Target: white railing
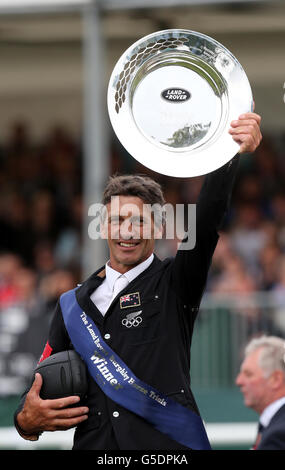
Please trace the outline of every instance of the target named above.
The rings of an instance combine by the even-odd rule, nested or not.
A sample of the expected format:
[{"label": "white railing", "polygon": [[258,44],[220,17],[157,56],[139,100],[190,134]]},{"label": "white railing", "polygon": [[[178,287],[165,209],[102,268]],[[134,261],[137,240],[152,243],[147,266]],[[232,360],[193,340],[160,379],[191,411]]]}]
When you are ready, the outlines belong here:
[{"label": "white railing", "polygon": [[[74,430],[51,432],[47,432],[42,435],[39,440],[33,442],[22,439],[14,428],[10,427],[3,428],[0,428],[0,450],[71,450],[72,446]],[[243,447],[248,450],[255,439],[257,425],[254,423],[248,423],[205,423],[205,427],[208,435],[209,440],[213,449],[216,447],[226,448]]]}]

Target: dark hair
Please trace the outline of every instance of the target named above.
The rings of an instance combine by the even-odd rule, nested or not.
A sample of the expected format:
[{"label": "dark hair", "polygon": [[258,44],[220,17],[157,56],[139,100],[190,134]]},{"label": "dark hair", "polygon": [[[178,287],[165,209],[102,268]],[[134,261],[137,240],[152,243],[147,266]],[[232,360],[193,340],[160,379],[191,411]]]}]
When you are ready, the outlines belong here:
[{"label": "dark hair", "polygon": [[163,193],[160,184],[155,181],[151,178],[147,176],[137,175],[130,175],[115,175],[110,177],[108,181],[103,194],[102,203],[105,205],[111,202],[111,197],[120,195],[123,196],[134,196],[138,197],[148,204],[160,204],[162,207],[165,203]]}]

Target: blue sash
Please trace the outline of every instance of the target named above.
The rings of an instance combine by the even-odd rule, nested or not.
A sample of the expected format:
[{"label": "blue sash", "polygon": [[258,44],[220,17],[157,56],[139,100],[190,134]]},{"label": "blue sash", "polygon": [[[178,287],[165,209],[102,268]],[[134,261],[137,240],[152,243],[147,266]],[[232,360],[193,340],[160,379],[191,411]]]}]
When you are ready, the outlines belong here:
[{"label": "blue sash", "polygon": [[66,328],[75,349],[85,362],[92,377],[105,394],[113,401],[143,418],[153,425],[156,429],[183,445],[196,450],[211,450],[206,432],[201,419],[197,414],[161,393],[152,387],[139,380],[114,351],[103,341],[99,331],[95,324],[82,310],[77,301],[74,289],[63,294],[60,299],[61,308]]}]

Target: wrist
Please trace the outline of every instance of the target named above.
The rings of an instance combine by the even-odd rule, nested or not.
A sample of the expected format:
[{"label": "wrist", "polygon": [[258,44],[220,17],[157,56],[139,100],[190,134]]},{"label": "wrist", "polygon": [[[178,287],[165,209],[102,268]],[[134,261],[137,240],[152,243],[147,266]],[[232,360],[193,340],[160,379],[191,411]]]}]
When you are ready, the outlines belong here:
[{"label": "wrist", "polygon": [[23,428],[22,415],[23,412],[20,412],[19,414],[15,416],[14,423],[15,426],[20,436],[27,440],[35,441],[39,439],[39,436],[43,433],[40,431],[36,431],[34,430],[28,431]]}]

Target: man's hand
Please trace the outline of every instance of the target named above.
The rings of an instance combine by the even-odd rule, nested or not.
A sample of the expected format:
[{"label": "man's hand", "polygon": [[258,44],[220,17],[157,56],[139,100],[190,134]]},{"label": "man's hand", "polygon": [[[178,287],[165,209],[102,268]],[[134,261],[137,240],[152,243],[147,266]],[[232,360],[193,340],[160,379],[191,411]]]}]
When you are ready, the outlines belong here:
[{"label": "man's hand", "polygon": [[23,432],[23,438],[27,435],[33,436],[38,434],[43,431],[47,431],[66,430],[76,426],[81,422],[87,419],[88,407],[82,407],[66,408],[81,401],[78,396],[73,396],[57,399],[51,399],[43,400],[40,396],[40,391],[43,383],[41,375],[37,372],[32,386],[26,397],[24,407],[17,417],[17,422],[20,428]]},{"label": "man's hand", "polygon": [[231,122],[231,127],[229,131],[235,141],[240,144],[240,148],[239,153],[254,152],[259,145],[262,139],[260,128],[261,117],[255,113],[251,112],[243,114],[236,120]]}]

